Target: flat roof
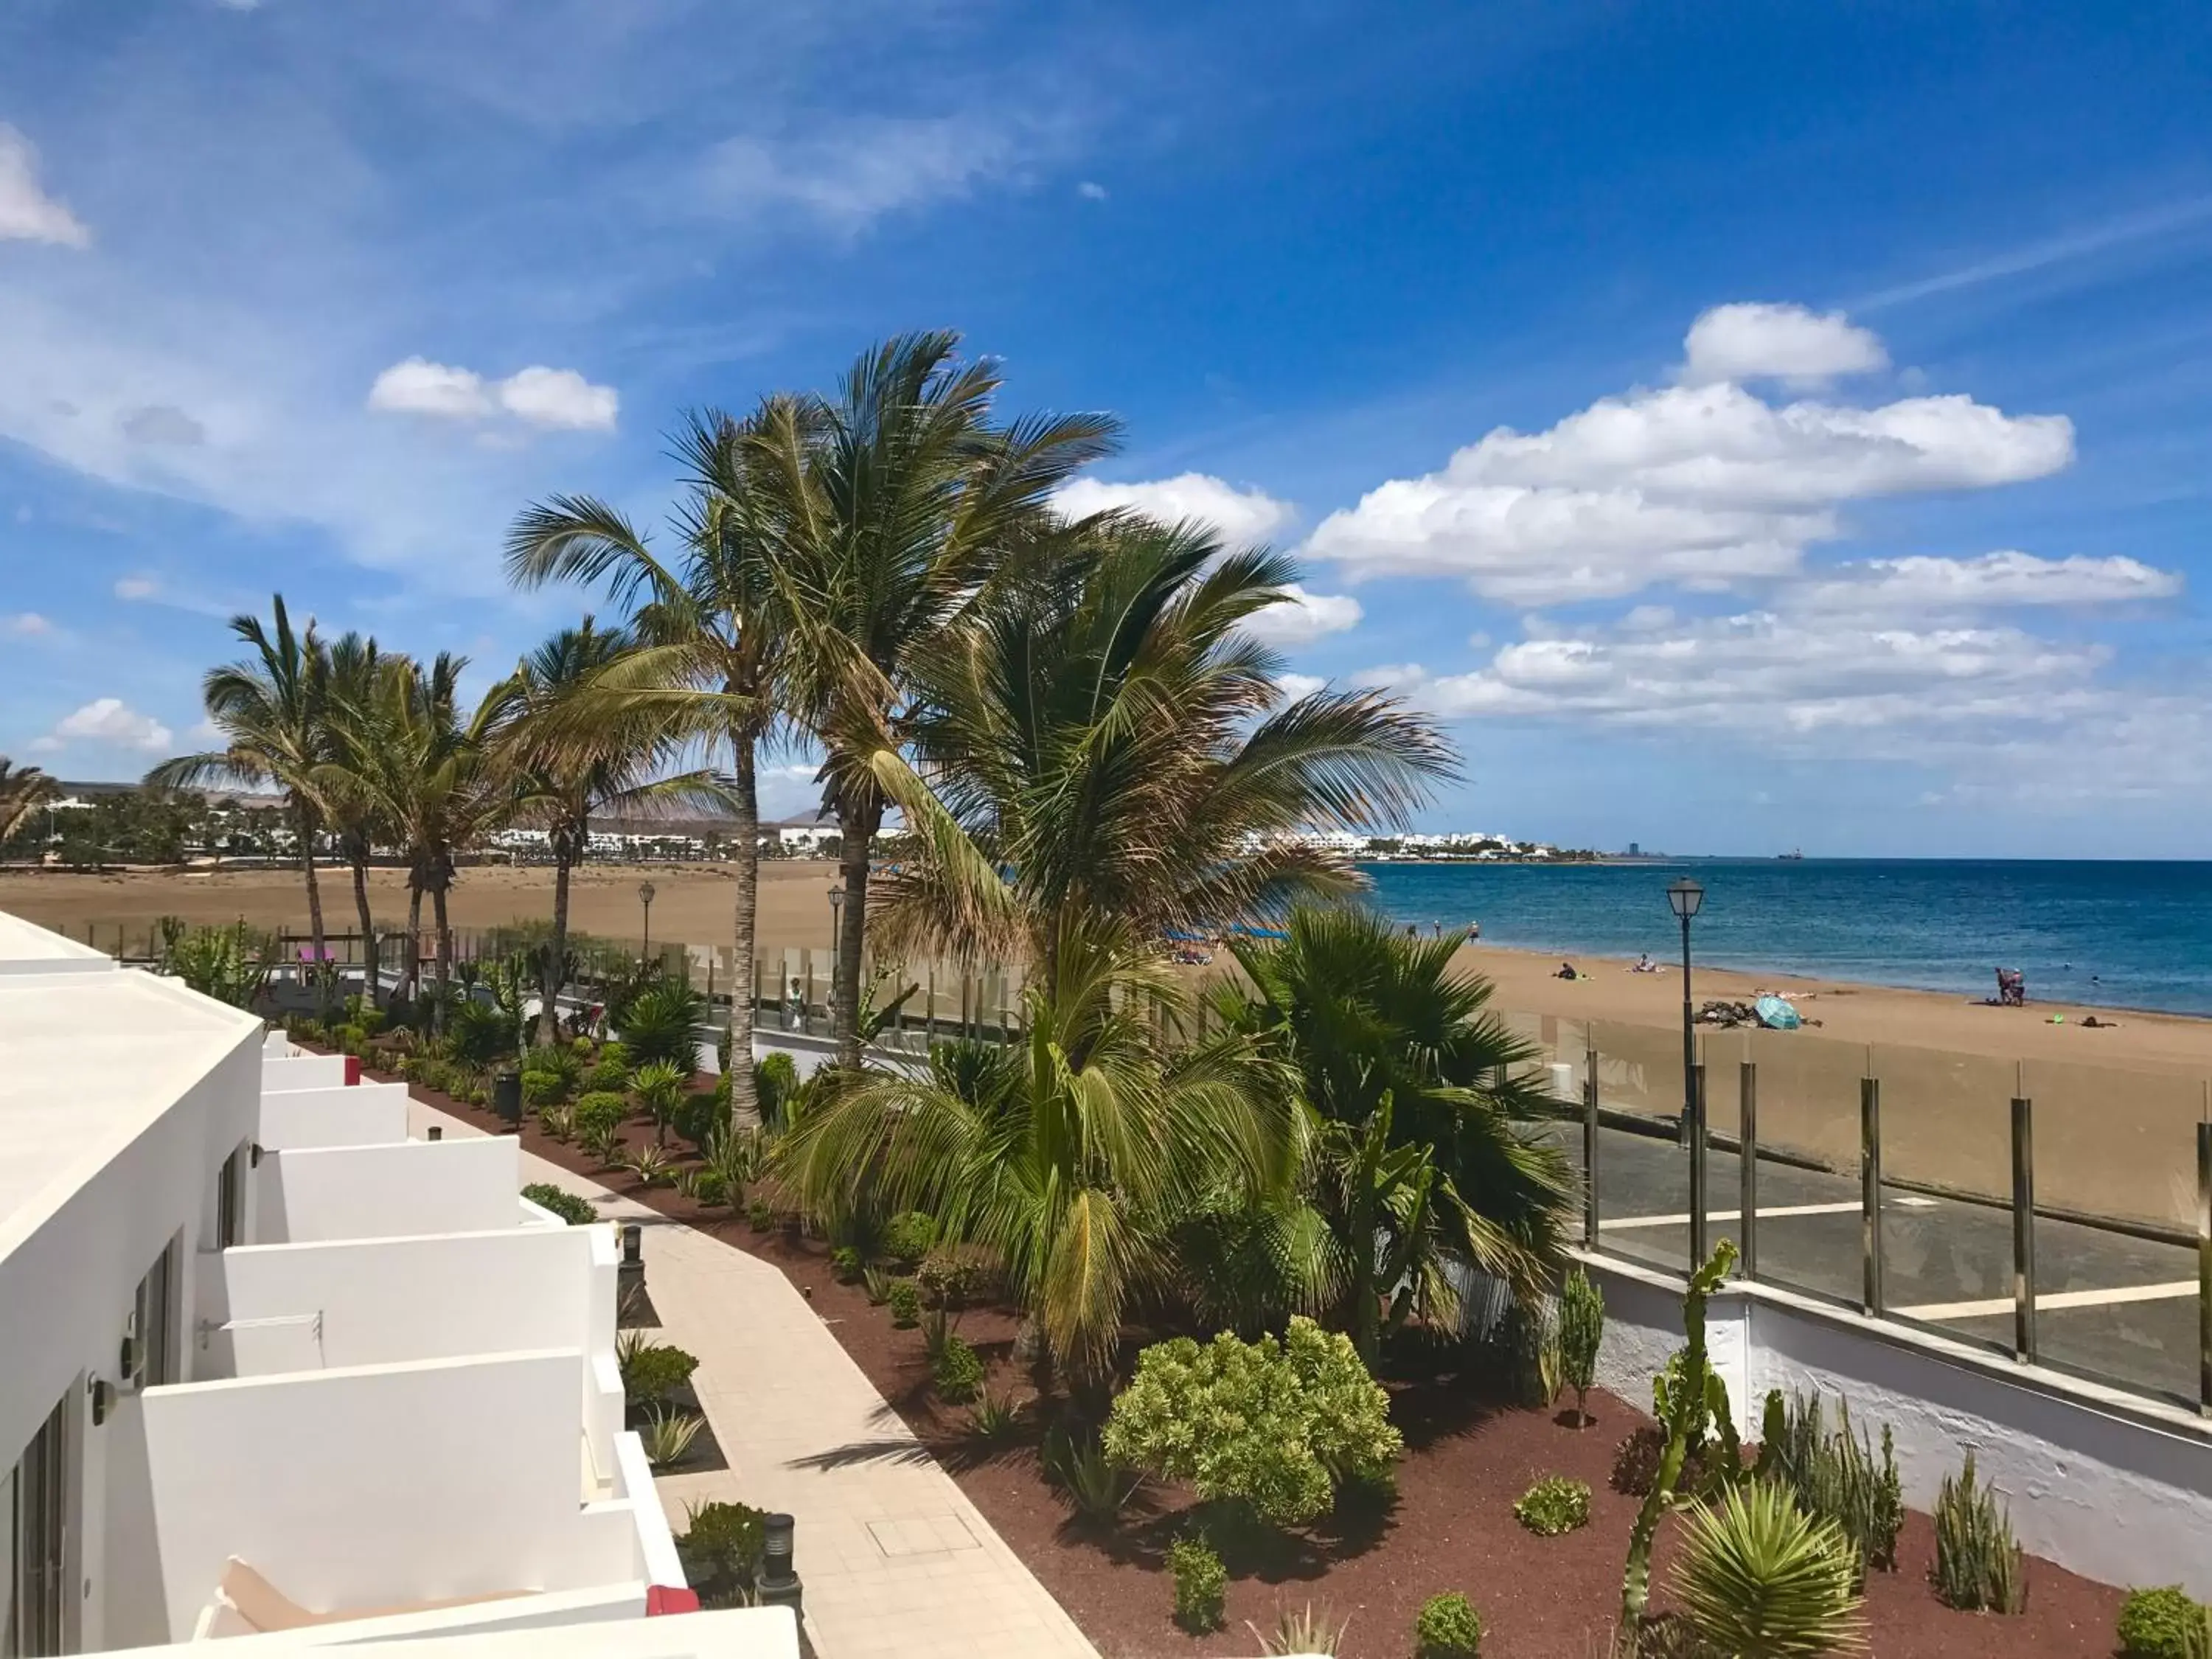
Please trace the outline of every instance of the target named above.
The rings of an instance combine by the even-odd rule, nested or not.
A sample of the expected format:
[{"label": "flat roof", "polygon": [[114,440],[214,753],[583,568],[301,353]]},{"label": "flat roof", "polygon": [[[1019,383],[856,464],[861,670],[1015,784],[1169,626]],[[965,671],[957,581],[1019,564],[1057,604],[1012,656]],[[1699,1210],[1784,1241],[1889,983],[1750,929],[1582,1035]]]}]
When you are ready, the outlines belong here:
[{"label": "flat roof", "polygon": [[258,1043],[262,1023],[251,1014],[203,997],[179,982],[132,969],[90,973],[60,963],[54,972],[0,972],[0,1259],[243,1043]]},{"label": "flat roof", "polygon": [[0,910],[0,972],[20,971],[26,967],[49,964],[56,968],[116,966],[112,957],[90,945],[72,939]]}]

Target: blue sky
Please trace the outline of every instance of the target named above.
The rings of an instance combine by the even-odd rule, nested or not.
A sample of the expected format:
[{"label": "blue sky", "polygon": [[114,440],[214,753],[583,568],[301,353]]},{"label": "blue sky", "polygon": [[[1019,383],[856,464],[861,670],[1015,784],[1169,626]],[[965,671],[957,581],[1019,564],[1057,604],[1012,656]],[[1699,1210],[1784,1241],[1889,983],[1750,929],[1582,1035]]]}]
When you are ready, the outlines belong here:
[{"label": "blue sky", "polygon": [[[278,590],[325,624],[501,669],[580,601],[502,590],[497,548],[512,512],[553,489],[602,492],[650,520],[670,493],[661,436],[681,410],[830,380],[869,339],[945,325],[1006,362],[1012,405],[1115,410],[1131,440],[1073,502],[1137,500],[1304,550],[1307,602],[1276,628],[1300,676],[1392,685],[1451,720],[1470,772],[1428,820],[1602,846],[1836,854],[2198,856],[2212,788],[2212,697],[2203,611],[2212,496],[2212,15],[2201,5],[1024,5],[933,0],[752,8],[613,0],[15,0],[0,16],[0,750],[69,776],[128,776],[198,735],[197,676],[229,648],[222,619]],[[771,805],[796,810],[806,785],[781,775]]]}]

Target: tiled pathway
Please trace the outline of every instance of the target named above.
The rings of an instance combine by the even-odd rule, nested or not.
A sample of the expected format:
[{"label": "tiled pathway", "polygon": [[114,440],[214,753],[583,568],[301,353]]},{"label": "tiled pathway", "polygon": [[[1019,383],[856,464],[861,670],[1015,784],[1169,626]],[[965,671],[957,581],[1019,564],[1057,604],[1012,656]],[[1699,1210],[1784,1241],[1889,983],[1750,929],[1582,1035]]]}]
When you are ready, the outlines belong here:
[{"label": "tiled pathway", "polygon": [[[647,1290],[668,1339],[701,1360],[693,1382],[731,1469],[658,1481],[672,1525],[681,1529],[687,1504],[722,1498],[793,1514],[807,1623],[823,1659],[1097,1659],[1096,1650],[886,1403],[778,1268],[526,1153],[525,1182],[548,1181],[588,1197],[608,1216],[643,1224]],[[454,1137],[476,1131],[416,1103],[416,1129],[435,1121]]]}]

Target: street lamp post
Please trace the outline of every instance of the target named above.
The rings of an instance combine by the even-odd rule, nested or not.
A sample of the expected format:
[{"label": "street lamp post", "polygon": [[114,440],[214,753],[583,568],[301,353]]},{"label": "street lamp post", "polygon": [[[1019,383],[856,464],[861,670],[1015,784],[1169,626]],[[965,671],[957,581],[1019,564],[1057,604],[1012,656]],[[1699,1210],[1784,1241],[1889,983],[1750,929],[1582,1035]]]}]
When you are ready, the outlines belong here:
[{"label": "street lamp post", "polygon": [[641,955],[649,960],[650,955],[650,906],[655,896],[655,888],[650,881],[641,882],[637,890],[643,914],[643,937],[641,944]]},{"label": "street lamp post", "polygon": [[1702,1264],[1706,1255],[1705,1147],[1703,1080],[1696,1061],[1692,977],[1691,924],[1702,904],[1705,891],[1699,883],[1685,876],[1668,885],[1667,894],[1670,908],[1680,922],[1682,939],[1682,1024],[1685,1092],[1681,1138],[1690,1154],[1691,1255],[1692,1268]]},{"label": "street lamp post", "polygon": [[830,1003],[831,1013],[831,1034],[834,1038],[841,1036],[837,1003],[836,979],[841,952],[842,927],[842,910],[846,895],[842,885],[833,885],[827,893],[831,912],[831,944],[832,971]]}]

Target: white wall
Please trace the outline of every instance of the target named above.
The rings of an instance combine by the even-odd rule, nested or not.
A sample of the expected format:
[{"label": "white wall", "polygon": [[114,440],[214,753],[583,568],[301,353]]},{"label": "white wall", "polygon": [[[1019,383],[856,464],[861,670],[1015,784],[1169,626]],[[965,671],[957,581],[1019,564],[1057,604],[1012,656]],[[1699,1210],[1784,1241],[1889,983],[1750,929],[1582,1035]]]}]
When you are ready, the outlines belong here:
[{"label": "white wall", "polygon": [[[1929,1510],[1944,1476],[1956,1472],[1967,1449],[2008,1504],[2016,1534],[2027,1550],[2091,1578],[2127,1587],[2180,1583],[2199,1598],[2212,1598],[2212,1425],[2076,1381],[1761,1285],[1735,1289],[1708,1302],[1708,1339],[1724,1369],[1740,1429],[1753,1436],[1767,1389],[1848,1398],[1854,1422],[1877,1439],[1884,1423],[1893,1428],[1901,1482],[1909,1505]],[[1600,1382],[1648,1410],[1652,1376],[1683,1340],[1680,1285],[1613,1261],[1583,1258],[1607,1302]]]},{"label": "white wall", "polygon": [[343,1085],[345,1056],[312,1054],[304,1052],[285,1056],[264,1054],[262,1074],[262,1092],[270,1093]]},{"label": "white wall", "polygon": [[267,1150],[368,1146],[407,1139],[407,1085],[396,1083],[312,1088],[283,1092],[263,1092],[257,1141]]},{"label": "white wall", "polygon": [[520,1142],[511,1135],[441,1141],[305,1150],[267,1154],[254,1176],[258,1210],[254,1242],[273,1243],[390,1237],[514,1228],[520,1224]]},{"label": "white wall", "polygon": [[[604,1599],[595,1594],[539,1597],[434,1613],[342,1623],[285,1632],[228,1638],[221,1650],[225,1659],[257,1659],[336,1646],[391,1647],[407,1659],[799,1659],[797,1622],[789,1609],[775,1607],[715,1610],[652,1620],[603,1611]],[[154,1659],[159,1650],[135,1650],[115,1659]],[[634,1586],[636,1612],[643,1611],[643,1586]]]},{"label": "white wall", "polygon": [[288,1597],[314,1611],[394,1606],[508,1590],[568,1589],[630,1581],[641,1576],[637,1506],[625,1503],[581,1504],[576,1377],[585,1356],[570,1350],[195,1384],[148,1392],[141,1422],[159,1550],[158,1572],[134,1589],[137,1628],[158,1619],[170,1641],[186,1637],[233,1554],[246,1560]]}]

